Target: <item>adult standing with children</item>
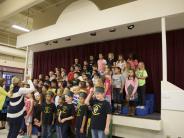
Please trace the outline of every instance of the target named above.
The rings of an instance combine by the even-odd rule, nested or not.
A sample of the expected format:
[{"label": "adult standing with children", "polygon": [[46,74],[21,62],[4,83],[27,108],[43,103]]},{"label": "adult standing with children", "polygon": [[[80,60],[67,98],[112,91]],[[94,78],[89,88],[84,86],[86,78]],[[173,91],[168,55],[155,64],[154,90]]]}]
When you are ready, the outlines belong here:
[{"label": "adult standing with children", "polygon": [[10,98],[10,102],[7,113],[7,116],[10,129],[9,128],[8,138],[16,138],[18,135],[19,131],[21,127],[22,121],[24,121],[25,110],[24,103],[24,96],[29,93],[32,93],[35,89],[33,84],[29,77],[27,77],[27,82],[30,86],[30,88],[22,88],[21,85],[21,80],[19,78],[15,77],[13,77],[12,80],[12,86],[13,86],[10,91],[12,92],[12,96]]}]

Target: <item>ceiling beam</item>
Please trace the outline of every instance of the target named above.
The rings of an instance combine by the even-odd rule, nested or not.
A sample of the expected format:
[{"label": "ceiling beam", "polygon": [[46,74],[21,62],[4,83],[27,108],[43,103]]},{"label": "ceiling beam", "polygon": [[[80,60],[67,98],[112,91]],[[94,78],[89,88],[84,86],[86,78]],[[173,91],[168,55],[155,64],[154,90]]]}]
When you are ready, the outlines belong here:
[{"label": "ceiling beam", "polygon": [[0,4],[0,21],[7,19],[7,18],[16,14],[29,8],[44,1],[45,0],[8,0],[4,1],[4,2]]}]

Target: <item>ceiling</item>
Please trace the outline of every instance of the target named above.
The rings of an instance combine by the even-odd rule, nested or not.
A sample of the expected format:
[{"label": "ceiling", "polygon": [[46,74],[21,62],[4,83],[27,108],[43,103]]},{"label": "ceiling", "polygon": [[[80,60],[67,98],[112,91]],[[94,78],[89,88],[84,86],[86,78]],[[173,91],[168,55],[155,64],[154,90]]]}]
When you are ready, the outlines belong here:
[{"label": "ceiling", "polygon": [[[50,25],[55,24],[59,16],[66,7],[73,2],[77,0],[44,0],[44,1],[26,10],[22,11],[21,10],[18,14],[11,16],[8,18],[2,21],[0,21],[0,43],[2,43],[5,45],[14,47],[16,45],[16,41],[17,35],[23,34],[23,32],[16,30],[11,27],[13,24],[17,24],[21,26],[25,27],[31,30],[36,30]],[[135,1],[135,0],[90,0],[95,3],[100,10],[102,10],[116,6],[130,2]],[[5,0],[0,0],[0,4],[3,2],[7,1]],[[50,20],[44,21],[49,17]]]}]

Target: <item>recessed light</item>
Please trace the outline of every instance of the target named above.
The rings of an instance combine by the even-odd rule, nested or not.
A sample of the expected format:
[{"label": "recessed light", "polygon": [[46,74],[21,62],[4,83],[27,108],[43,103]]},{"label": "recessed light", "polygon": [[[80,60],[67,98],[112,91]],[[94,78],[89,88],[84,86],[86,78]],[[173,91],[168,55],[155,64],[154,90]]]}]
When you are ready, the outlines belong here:
[{"label": "recessed light", "polygon": [[54,40],[53,43],[57,44],[58,42],[58,40]]},{"label": "recessed light", "polygon": [[116,28],[112,28],[108,30],[110,31],[108,32],[116,32]]},{"label": "recessed light", "polygon": [[64,40],[69,41],[72,39],[69,37]]},{"label": "recessed light", "polygon": [[131,30],[136,26],[133,24],[126,27],[130,30]]},{"label": "recessed light", "polygon": [[91,32],[90,35],[92,36],[96,36],[96,32]]}]

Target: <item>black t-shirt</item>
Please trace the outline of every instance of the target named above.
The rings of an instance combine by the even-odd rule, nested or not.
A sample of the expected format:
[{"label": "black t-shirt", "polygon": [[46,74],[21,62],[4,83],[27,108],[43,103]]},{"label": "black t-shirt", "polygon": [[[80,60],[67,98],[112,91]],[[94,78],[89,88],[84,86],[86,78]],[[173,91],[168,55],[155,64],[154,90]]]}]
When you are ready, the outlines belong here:
[{"label": "black t-shirt", "polygon": [[51,125],[53,120],[53,116],[56,111],[56,108],[54,103],[49,103],[51,104],[44,103],[42,107],[42,112],[43,116],[42,117],[42,123],[45,125]]},{"label": "black t-shirt", "polygon": [[36,104],[33,108],[33,119],[36,119],[40,121],[41,119],[41,114],[42,108],[41,104]]},{"label": "black t-shirt", "polygon": [[[62,119],[67,118],[71,116],[74,116],[75,114],[75,108],[73,104],[70,104],[64,103],[61,109],[61,113],[60,118]],[[70,120],[68,121],[64,122],[66,123],[70,123],[72,121]]]},{"label": "black t-shirt", "polygon": [[79,128],[80,129],[82,124],[83,118],[85,115],[87,118],[88,110],[88,106],[86,105],[80,105],[77,107],[76,120],[76,128]]},{"label": "black t-shirt", "polygon": [[111,59],[107,59],[107,65],[110,67],[112,67],[114,62],[116,61],[113,59],[109,60]]},{"label": "black t-shirt", "polygon": [[107,114],[111,114],[111,107],[109,103],[110,102],[105,101],[107,100],[101,101],[95,99],[90,101],[90,105],[92,106],[92,110],[91,123],[91,128],[94,129],[103,130],[105,129]]},{"label": "black t-shirt", "polygon": [[58,105],[56,109],[56,124],[60,123],[58,121],[59,112],[60,113],[62,109],[62,107],[64,105]]}]

